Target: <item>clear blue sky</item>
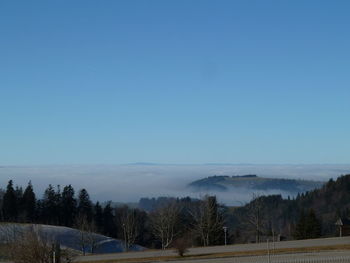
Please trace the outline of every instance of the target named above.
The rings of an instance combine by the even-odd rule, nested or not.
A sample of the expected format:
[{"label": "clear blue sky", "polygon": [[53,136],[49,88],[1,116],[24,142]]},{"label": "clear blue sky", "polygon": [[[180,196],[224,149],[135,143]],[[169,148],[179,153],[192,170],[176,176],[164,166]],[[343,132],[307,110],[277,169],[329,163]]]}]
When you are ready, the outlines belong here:
[{"label": "clear blue sky", "polygon": [[228,162],[234,163],[350,163],[350,1],[259,1],[191,1],[187,0],[161,1],[17,1],[0,1],[0,164],[83,164],[143,162],[182,163]]}]

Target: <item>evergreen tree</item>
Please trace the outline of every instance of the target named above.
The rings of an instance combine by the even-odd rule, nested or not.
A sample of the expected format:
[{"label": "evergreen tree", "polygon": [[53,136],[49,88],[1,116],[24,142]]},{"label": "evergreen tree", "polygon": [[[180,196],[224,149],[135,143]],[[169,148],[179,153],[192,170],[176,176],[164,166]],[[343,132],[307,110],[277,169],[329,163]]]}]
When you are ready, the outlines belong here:
[{"label": "evergreen tree", "polygon": [[11,179],[8,183],[6,191],[3,198],[3,208],[2,206],[4,220],[7,221],[13,222],[17,220],[18,214],[18,202],[17,198],[16,193],[13,187],[13,182]]},{"label": "evergreen tree", "polygon": [[62,224],[69,227],[73,226],[74,222],[74,219],[77,213],[77,201],[75,198],[75,193],[74,188],[70,185],[66,186],[65,186],[62,192],[61,203],[61,212]]},{"label": "evergreen tree", "polygon": [[60,201],[61,197],[59,185],[57,192],[55,191],[54,187],[50,184],[48,188],[46,189],[44,193],[44,197],[42,201],[42,218],[44,222],[44,223],[48,224],[59,225],[60,223]]},{"label": "evergreen tree", "polygon": [[295,230],[293,234],[294,238],[299,240],[302,239],[306,239],[307,234],[306,231],[306,215],[304,209],[302,209],[300,213],[299,219],[296,225]]},{"label": "evergreen tree", "polygon": [[15,191],[16,198],[18,201],[19,204],[21,199],[22,199],[23,195],[23,188],[19,186],[16,186]]},{"label": "evergreen tree", "polygon": [[103,210],[99,202],[97,201],[94,207],[94,221],[98,231],[101,232],[103,232]]},{"label": "evergreen tree", "polygon": [[43,200],[39,200],[41,199],[37,200],[36,205],[36,214],[35,223],[44,224],[48,223],[46,221],[45,215],[47,214],[43,211],[45,211],[44,207]]},{"label": "evergreen tree", "polygon": [[92,203],[90,200],[90,198],[88,193],[86,189],[82,189],[79,191],[78,200],[78,214],[86,216],[88,222],[91,222],[93,218],[93,208]]},{"label": "evergreen tree", "polygon": [[3,221],[4,220],[3,213],[3,208],[2,210],[3,204],[3,197],[5,193],[5,192],[4,190],[0,188],[0,221]]},{"label": "evergreen tree", "polygon": [[27,222],[34,222],[36,214],[36,198],[31,182],[29,182],[28,185],[25,190],[22,197],[21,204],[22,211],[24,215],[26,223]]},{"label": "evergreen tree", "polygon": [[25,216],[23,209],[22,196],[23,198],[23,188],[17,185],[16,185],[15,189],[15,193],[17,202],[17,222],[25,222],[26,219]]},{"label": "evergreen tree", "polygon": [[310,209],[306,215],[303,209],[301,212],[300,217],[295,229],[294,236],[295,239],[304,239],[319,238],[321,235],[321,224],[317,218],[315,213],[313,209]]},{"label": "evergreen tree", "polygon": [[310,209],[306,218],[305,222],[305,226],[306,238],[319,238],[321,235],[321,224],[317,218],[314,210],[312,209]]},{"label": "evergreen tree", "polygon": [[117,236],[116,229],[113,212],[112,211],[111,202],[108,202],[106,206],[104,207],[103,212],[103,232],[104,234],[110,236],[115,237]]}]

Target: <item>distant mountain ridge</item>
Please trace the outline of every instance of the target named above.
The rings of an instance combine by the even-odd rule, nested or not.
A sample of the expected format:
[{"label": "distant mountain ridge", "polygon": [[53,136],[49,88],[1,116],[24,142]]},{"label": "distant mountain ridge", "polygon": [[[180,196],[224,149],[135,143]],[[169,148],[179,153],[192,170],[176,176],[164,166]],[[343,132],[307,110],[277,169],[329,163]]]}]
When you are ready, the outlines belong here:
[{"label": "distant mountain ridge", "polygon": [[308,180],[292,179],[274,178],[270,178],[260,177],[251,173],[246,175],[236,175],[232,176],[224,175],[216,175],[212,176],[192,182],[187,186],[195,191],[211,191],[222,192],[229,191],[235,188],[243,188],[260,191],[279,190],[292,193],[293,194],[301,193],[322,187],[324,182]]}]

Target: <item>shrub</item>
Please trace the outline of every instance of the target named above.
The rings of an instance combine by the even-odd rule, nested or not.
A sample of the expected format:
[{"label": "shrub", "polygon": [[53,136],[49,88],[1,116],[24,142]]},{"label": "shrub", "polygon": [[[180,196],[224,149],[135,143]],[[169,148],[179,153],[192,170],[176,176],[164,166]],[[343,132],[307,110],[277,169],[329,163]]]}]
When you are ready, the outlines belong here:
[{"label": "shrub", "polygon": [[177,239],[173,242],[173,246],[175,249],[178,255],[182,257],[184,256],[184,254],[188,252],[189,244],[188,240],[186,238],[182,237]]}]

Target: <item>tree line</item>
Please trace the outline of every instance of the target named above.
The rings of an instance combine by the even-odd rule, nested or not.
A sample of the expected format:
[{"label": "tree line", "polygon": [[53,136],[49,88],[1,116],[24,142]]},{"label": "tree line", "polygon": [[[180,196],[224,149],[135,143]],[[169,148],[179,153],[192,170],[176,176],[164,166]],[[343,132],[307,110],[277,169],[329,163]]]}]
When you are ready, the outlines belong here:
[{"label": "tree line", "polygon": [[[14,186],[13,180],[9,180],[6,190],[0,194],[0,220],[4,222],[16,222],[54,225],[71,227],[81,229],[83,233],[98,233],[123,240],[127,250],[135,244],[144,246],[164,249],[170,246],[177,240],[184,237],[191,241],[191,245],[214,245],[221,244],[223,239],[222,228],[224,224],[225,207],[218,204],[215,196],[207,196],[201,200],[193,200],[189,198],[164,198],[162,204],[147,212],[141,209],[129,207],[125,205],[116,207],[110,202],[102,203],[92,201],[86,189],[81,189],[76,193],[71,184],[64,187],[48,185],[41,199],[37,197],[30,181],[24,190],[21,186]],[[87,239],[88,235],[82,235],[82,239]]]}]

